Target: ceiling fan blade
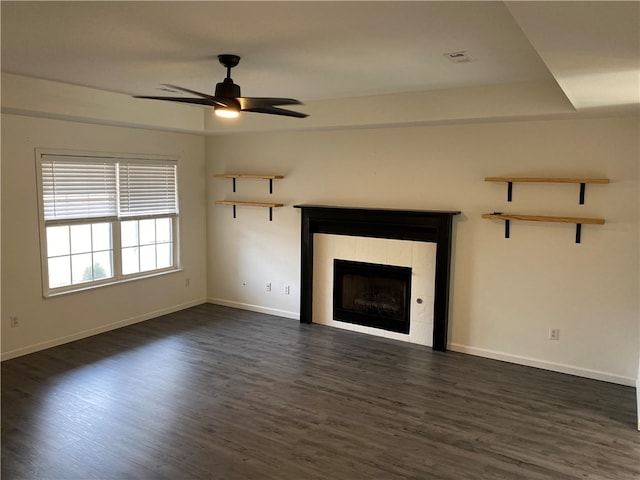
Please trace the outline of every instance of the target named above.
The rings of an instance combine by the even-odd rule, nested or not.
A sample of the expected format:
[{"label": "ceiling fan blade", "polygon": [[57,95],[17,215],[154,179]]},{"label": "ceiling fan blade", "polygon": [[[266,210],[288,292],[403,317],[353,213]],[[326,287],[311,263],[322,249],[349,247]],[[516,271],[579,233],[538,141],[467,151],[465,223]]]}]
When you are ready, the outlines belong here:
[{"label": "ceiling fan blade", "polygon": [[266,107],[244,108],[240,110],[245,111],[259,113],[270,114],[300,118],[304,118],[309,115],[303,113],[289,110],[280,108],[273,106],[264,106]]},{"label": "ceiling fan blade", "polygon": [[198,96],[204,98],[211,100],[215,105],[224,106],[228,106],[224,102],[220,101],[219,98],[211,95],[200,92],[175,85],[169,84],[161,84],[166,87],[167,87],[188,93],[190,93]]},{"label": "ceiling fan blade", "polygon": [[298,100],[290,98],[283,98],[261,97],[240,97],[236,99],[240,102],[241,109],[246,110],[254,108],[270,107],[276,105],[302,105],[302,103]]},{"label": "ceiling fan blade", "polygon": [[212,99],[206,98],[185,98],[177,97],[155,96],[134,96],[134,98],[150,99],[159,100],[169,101],[192,104],[208,106],[214,107],[217,106],[221,106],[226,107],[227,105],[223,103]]},{"label": "ceiling fan blade", "polygon": [[240,104],[242,111],[280,115],[301,118],[309,116],[306,114],[276,107],[276,105],[301,105],[302,103],[296,99],[286,98],[258,97],[239,97],[237,99]]}]

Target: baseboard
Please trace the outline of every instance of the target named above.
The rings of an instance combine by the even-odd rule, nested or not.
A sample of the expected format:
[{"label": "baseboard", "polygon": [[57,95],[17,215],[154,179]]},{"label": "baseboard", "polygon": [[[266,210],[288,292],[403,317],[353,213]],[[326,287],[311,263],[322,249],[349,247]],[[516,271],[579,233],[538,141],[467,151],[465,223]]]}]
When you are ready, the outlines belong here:
[{"label": "baseboard", "polygon": [[300,316],[298,312],[295,312],[278,309],[250,304],[214,298],[208,298],[206,302],[213,304],[235,308],[282,317],[299,320]]},{"label": "baseboard", "polygon": [[102,333],[120,328],[181,310],[208,302],[203,298],[181,304],[150,312],[144,314],[97,327],[47,341],[2,353],[0,356],[0,362],[61,345]]},{"label": "baseboard", "polygon": [[594,370],[563,364],[510,354],[502,352],[462,345],[454,343],[450,343],[447,347],[450,350],[486,358],[553,371],[578,376],[632,387],[636,385],[636,379],[611,373]]},{"label": "baseboard", "polygon": [[[637,379],[636,382],[636,390],[637,410],[638,430],[640,431],[640,375]],[[639,371],[639,376],[640,374],[640,372]]]}]

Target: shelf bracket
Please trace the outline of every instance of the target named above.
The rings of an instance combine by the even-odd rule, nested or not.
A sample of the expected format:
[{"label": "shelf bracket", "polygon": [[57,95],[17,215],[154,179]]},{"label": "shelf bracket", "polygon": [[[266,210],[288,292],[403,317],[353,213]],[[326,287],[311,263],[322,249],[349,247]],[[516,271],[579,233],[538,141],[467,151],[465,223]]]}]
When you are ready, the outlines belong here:
[{"label": "shelf bracket", "polygon": [[580,205],[583,205],[585,201],[585,190],[586,184],[584,183],[580,183],[580,187],[579,202]]},{"label": "shelf bracket", "polygon": [[236,205],[232,205],[233,213],[233,217],[235,220],[236,216]]},{"label": "shelf bracket", "polygon": [[273,179],[270,178],[269,181],[269,194],[272,194],[273,192]]},{"label": "shelf bracket", "polygon": [[508,181],[510,182],[507,182],[507,201],[510,202],[512,201],[513,181]]},{"label": "shelf bracket", "polygon": [[578,223],[576,225],[576,236],[575,243],[579,244],[580,242],[581,244],[581,230],[582,224]]},{"label": "shelf bracket", "polygon": [[272,215],[273,217],[272,213],[273,209],[272,207],[269,207],[269,221],[272,221]]},{"label": "shelf bracket", "polygon": [[510,238],[510,221],[511,220],[507,219],[505,221],[505,238]]},{"label": "shelf bracket", "polygon": [[232,189],[235,194],[236,191],[236,179],[234,176],[232,179]]}]

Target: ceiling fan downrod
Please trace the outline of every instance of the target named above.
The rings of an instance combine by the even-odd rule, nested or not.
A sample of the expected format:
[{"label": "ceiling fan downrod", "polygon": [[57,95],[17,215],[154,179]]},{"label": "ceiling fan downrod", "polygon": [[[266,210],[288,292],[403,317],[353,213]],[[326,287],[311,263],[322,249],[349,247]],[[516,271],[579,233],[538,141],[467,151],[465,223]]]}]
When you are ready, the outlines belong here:
[{"label": "ceiling fan downrod", "polygon": [[236,66],[237,66],[239,62],[241,57],[237,55],[229,54],[219,54],[218,57],[219,61],[227,70],[227,78],[231,80],[231,69]]}]

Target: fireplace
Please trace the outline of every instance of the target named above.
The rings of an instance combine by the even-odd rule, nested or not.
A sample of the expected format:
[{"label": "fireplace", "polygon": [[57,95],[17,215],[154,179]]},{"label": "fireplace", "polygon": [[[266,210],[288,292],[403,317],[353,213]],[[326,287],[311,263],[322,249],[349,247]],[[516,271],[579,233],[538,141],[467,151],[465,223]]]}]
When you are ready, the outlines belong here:
[{"label": "fireplace", "polygon": [[445,351],[447,343],[449,296],[453,225],[453,217],[462,212],[456,211],[437,211],[374,209],[317,205],[294,205],[301,210],[301,274],[300,319],[301,323],[313,323],[313,303],[314,237],[318,234],[330,234],[344,236],[360,236],[374,238],[408,240],[433,243],[437,245],[435,264],[435,286],[433,310],[433,336],[432,349]]},{"label": "fireplace", "polygon": [[409,334],[410,324],[411,268],[398,266],[334,259],[333,300],[333,318],[340,321],[378,328],[399,333]]}]

